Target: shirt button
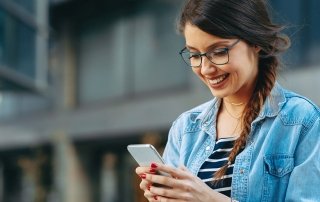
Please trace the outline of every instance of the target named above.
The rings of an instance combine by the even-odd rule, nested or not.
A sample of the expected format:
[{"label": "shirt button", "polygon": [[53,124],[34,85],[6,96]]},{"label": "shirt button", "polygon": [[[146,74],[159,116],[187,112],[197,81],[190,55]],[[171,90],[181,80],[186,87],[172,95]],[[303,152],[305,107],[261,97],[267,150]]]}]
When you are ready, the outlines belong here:
[{"label": "shirt button", "polygon": [[281,173],[283,169],[282,168],[278,168],[277,172],[278,170],[278,173]]},{"label": "shirt button", "polygon": [[244,170],[242,169],[240,169],[240,174],[243,174],[244,172]]},{"label": "shirt button", "polygon": [[209,151],[210,150],[210,146],[207,146],[206,149],[206,151]]}]

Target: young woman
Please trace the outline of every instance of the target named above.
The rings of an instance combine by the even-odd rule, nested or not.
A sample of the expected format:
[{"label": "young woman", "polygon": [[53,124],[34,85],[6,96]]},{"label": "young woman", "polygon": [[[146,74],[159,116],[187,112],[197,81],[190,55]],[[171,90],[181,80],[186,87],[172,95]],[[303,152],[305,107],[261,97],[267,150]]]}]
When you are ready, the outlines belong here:
[{"label": "young woman", "polygon": [[[282,28],[272,23],[268,14],[265,0],[189,0],[182,11],[179,23],[180,32],[185,38],[186,46],[180,53],[183,59],[210,90],[214,99],[184,113],[174,122],[170,131],[167,144],[163,156],[167,165],[152,164],[148,167],[137,167],[136,172],[142,179],[140,186],[145,192],[145,197],[150,201],[174,202],[191,201],[195,202],[236,201],[320,201],[320,111],[318,107],[306,98],[284,89],[276,81],[276,75],[279,64],[278,54],[286,50],[289,45],[289,39],[280,32]],[[169,173],[172,177],[161,176],[154,173],[158,170]],[[156,183],[163,186],[152,186]]]}]

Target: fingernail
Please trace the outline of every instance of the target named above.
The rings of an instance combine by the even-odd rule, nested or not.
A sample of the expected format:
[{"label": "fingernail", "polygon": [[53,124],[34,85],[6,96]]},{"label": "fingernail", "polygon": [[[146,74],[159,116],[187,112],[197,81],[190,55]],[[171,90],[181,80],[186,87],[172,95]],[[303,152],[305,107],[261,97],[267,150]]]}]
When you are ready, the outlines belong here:
[{"label": "fingernail", "polygon": [[146,177],[146,174],[142,174],[139,176],[143,179],[147,178]]},{"label": "fingernail", "polygon": [[150,168],[149,172],[152,173],[156,173],[156,172],[155,168]]},{"label": "fingernail", "polygon": [[154,199],[157,200],[157,196],[154,196]]},{"label": "fingernail", "polygon": [[157,168],[158,167],[156,163],[151,163],[151,168]]},{"label": "fingernail", "polygon": [[151,185],[148,185],[147,189],[150,191],[151,187]]}]

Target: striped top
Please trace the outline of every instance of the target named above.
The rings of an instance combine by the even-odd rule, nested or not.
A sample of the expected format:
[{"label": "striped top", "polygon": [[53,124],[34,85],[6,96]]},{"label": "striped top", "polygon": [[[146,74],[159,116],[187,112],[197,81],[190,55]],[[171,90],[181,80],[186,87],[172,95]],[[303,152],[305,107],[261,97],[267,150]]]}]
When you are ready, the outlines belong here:
[{"label": "striped top", "polygon": [[213,183],[213,176],[216,171],[228,162],[228,158],[229,154],[231,151],[234,143],[236,139],[235,137],[231,137],[227,138],[222,138],[217,141],[214,148],[213,152],[206,160],[201,167],[198,173],[198,177],[210,187],[214,190],[223,194],[230,197],[231,195],[231,184],[232,180],[233,170],[234,163],[230,164],[228,168],[226,173],[223,177],[222,181],[217,183]]}]

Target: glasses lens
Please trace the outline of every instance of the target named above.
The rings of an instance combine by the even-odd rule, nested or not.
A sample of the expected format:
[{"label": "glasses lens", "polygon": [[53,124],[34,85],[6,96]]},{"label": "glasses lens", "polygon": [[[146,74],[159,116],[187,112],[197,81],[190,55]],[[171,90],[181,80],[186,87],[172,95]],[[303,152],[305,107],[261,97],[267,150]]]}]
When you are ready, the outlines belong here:
[{"label": "glasses lens", "polygon": [[222,49],[217,49],[211,52],[207,53],[207,57],[211,62],[215,64],[220,65],[228,63],[229,58],[228,49],[224,48]]},{"label": "glasses lens", "polygon": [[185,63],[190,66],[195,67],[200,66],[201,64],[201,56],[191,53],[188,51],[184,51],[180,53],[182,54],[181,55]]},{"label": "glasses lens", "polygon": [[[219,49],[216,49],[211,52],[207,52],[205,56],[213,63],[217,65],[221,65],[226,64],[230,61],[229,60],[228,48],[223,48]],[[202,56],[199,54],[193,53],[188,51],[188,50],[184,50],[180,52],[182,58],[186,64],[192,67],[199,67],[201,64],[202,60]]]}]

